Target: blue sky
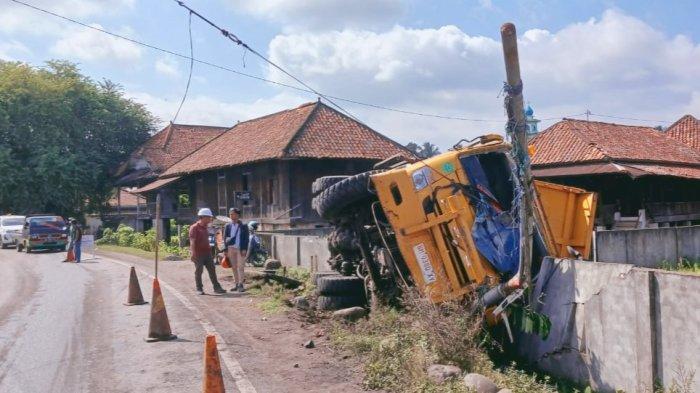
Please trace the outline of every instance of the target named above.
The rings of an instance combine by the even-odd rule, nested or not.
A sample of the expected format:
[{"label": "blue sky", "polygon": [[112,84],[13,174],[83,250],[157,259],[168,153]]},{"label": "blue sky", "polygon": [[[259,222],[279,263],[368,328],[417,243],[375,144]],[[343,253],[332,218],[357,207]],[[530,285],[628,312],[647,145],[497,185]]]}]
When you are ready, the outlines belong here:
[{"label": "blue sky", "polygon": [[[498,32],[502,22],[511,21],[518,27],[525,95],[546,127],[562,117],[579,115],[589,109],[592,113],[644,120],[627,120],[593,116],[595,120],[634,124],[665,125],[686,113],[700,116],[700,26],[696,23],[700,2],[588,1],[514,1],[288,0],[250,1],[235,0],[193,0],[186,3],[216,21],[314,87],[327,94],[406,110],[485,120],[481,122],[447,120],[398,114],[342,102],[338,102],[367,124],[401,142],[430,140],[445,148],[458,139],[503,129],[503,109],[498,93],[504,76]],[[121,84],[128,96],[144,104],[163,121],[171,120],[184,91],[189,61],[126,43],[6,1],[0,0],[0,58],[26,62],[39,66],[48,59],[66,59],[79,63],[82,70],[96,80],[106,78]],[[196,63],[189,95],[178,122],[226,125],[314,100],[316,96],[274,86]],[[26,2],[173,51],[189,54],[188,13],[170,0],[26,0]],[[194,57],[241,71],[290,84],[290,80],[243,51],[201,21],[193,19]]]}]

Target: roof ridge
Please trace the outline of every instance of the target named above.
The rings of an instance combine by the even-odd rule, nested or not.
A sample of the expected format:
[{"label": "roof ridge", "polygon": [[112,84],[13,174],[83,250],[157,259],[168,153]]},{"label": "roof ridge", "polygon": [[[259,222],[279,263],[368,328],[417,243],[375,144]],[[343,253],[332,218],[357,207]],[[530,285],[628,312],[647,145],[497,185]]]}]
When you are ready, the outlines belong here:
[{"label": "roof ridge", "polygon": [[[297,138],[305,129],[310,122],[315,118],[319,108],[321,104],[320,100],[314,103],[314,107],[309,113],[306,118],[299,127],[292,135],[287,143],[282,150],[282,156],[288,155],[288,151]],[[294,109],[302,108],[302,106],[299,107]],[[303,107],[308,106],[307,104]]]},{"label": "roof ridge", "polygon": [[[591,147],[596,150],[603,155],[606,160],[611,160],[611,156],[608,152],[601,148],[598,144],[594,142],[589,140],[585,140],[578,132],[578,128],[574,125],[572,125],[571,130],[572,130],[571,134],[578,140],[586,145]],[[570,121],[576,119],[565,119],[565,121]],[[586,121],[582,121],[586,123],[591,123]],[[613,124],[611,123],[605,123],[608,124]]]},{"label": "roof ridge", "polygon": [[414,154],[408,150],[405,146],[399,143],[388,137],[382,133],[370,127],[364,123],[349,116],[327,105],[322,102],[319,102],[322,106],[331,110],[338,114],[342,117],[358,124],[362,127],[366,128],[368,131],[373,133],[377,135],[381,138],[400,148],[401,149],[410,154]]},{"label": "roof ridge", "polygon": [[315,103],[317,102],[307,102],[305,103],[300,105],[294,108],[285,109],[269,114],[254,118],[242,121],[237,122],[232,128],[240,124],[247,123],[255,121],[260,120],[277,115],[278,115],[285,112],[292,112]]}]

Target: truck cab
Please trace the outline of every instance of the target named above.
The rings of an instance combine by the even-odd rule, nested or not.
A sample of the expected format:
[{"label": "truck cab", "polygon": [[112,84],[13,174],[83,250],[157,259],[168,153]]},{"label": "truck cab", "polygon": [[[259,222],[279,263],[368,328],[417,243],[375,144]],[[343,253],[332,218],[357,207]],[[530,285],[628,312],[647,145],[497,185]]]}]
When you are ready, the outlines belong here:
[{"label": "truck cab", "polygon": [[[427,159],[410,162],[379,164],[375,171],[345,178],[325,189],[315,197],[313,204],[319,214],[330,221],[336,227],[330,238],[332,267],[344,273],[370,276],[374,289],[391,287],[402,281],[417,288],[433,302],[460,299],[471,293],[483,294],[493,287],[513,280],[519,270],[519,193],[523,192],[523,186],[514,174],[515,167],[509,154],[511,147],[500,135],[486,135],[467,145],[456,145],[449,151]],[[581,189],[537,181],[533,185],[535,197],[535,229],[533,237],[532,276],[536,275],[539,264],[545,255],[568,257],[573,249],[585,258],[590,254],[593,221],[595,216],[596,195]]]}]

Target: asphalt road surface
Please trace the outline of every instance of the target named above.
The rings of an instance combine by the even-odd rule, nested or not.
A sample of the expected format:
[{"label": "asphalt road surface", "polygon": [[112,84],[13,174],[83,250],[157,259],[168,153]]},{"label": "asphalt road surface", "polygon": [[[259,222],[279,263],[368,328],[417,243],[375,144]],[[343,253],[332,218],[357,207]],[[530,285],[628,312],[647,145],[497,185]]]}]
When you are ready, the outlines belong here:
[{"label": "asphalt road surface", "polygon": [[[257,301],[240,294],[199,296],[194,293],[191,262],[161,262],[159,274],[171,327],[179,339],[167,342],[146,343],[151,305],[126,307],[122,303],[126,300],[129,266],[136,265],[144,297],[150,302],[152,262],[135,257],[110,254],[78,264],[60,262],[66,253],[19,253],[12,249],[0,251],[0,392],[201,392],[203,343],[206,334],[217,334],[225,384],[228,392],[360,392],[357,364],[334,355],[318,326],[311,325],[287,315],[264,316],[253,304]],[[301,344],[312,337],[316,342],[316,349],[305,349]],[[230,273],[219,270],[219,274],[225,284]],[[211,291],[211,285],[204,273],[205,290]]]}]

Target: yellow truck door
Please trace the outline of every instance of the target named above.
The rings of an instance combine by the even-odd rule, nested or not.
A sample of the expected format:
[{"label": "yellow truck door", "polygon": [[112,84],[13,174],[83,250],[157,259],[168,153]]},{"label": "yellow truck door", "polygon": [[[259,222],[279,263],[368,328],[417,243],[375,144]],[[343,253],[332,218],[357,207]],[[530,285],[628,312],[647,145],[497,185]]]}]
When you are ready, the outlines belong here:
[{"label": "yellow truck door", "polygon": [[585,260],[590,257],[592,234],[596,210],[597,194],[582,189],[540,181],[533,181],[536,195],[536,209],[538,222],[546,245],[550,254],[559,257],[570,257],[567,246],[571,246],[580,253]]}]

